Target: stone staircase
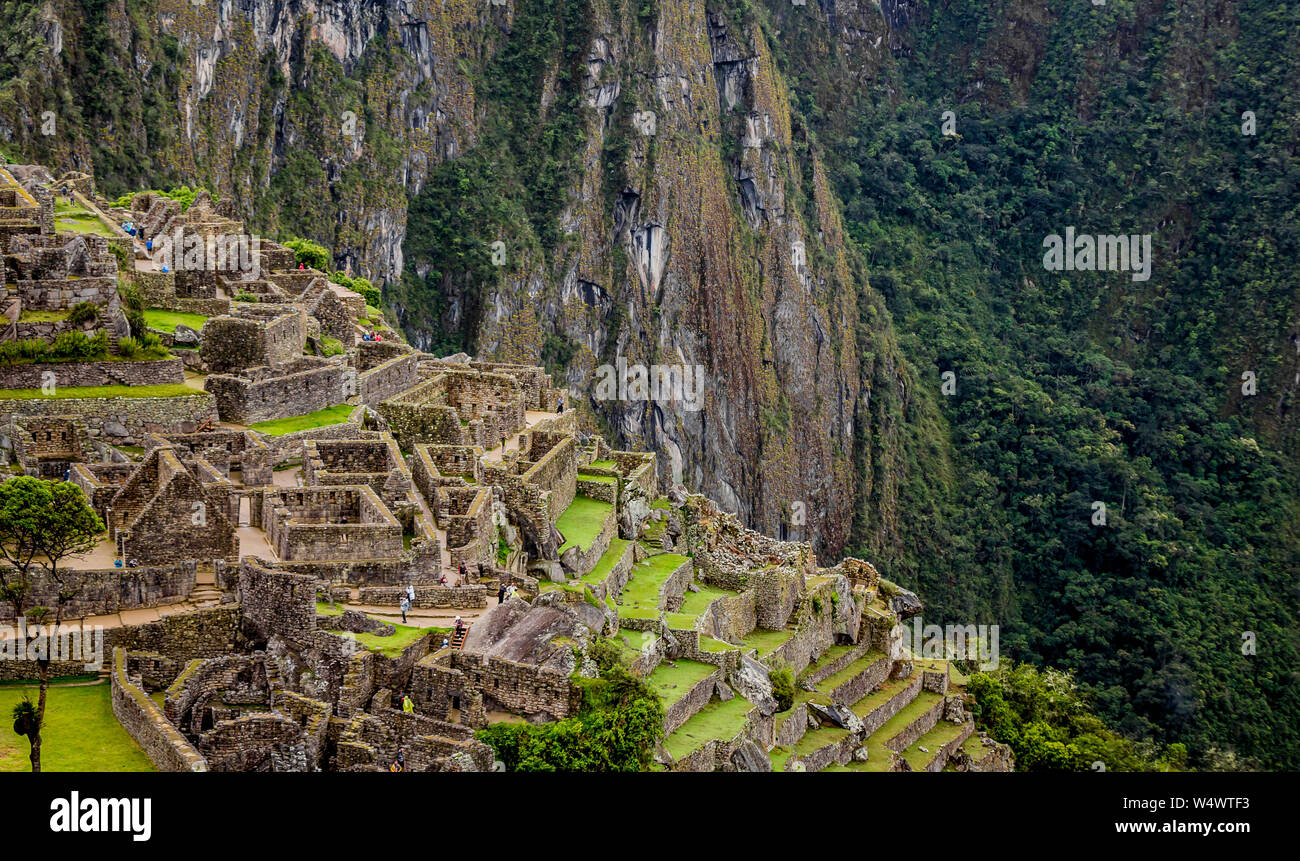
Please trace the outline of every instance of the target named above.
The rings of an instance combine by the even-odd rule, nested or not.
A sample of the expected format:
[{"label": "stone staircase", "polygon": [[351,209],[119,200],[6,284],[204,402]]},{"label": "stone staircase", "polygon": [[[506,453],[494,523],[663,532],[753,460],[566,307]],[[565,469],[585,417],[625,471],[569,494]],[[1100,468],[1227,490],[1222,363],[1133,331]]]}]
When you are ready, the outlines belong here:
[{"label": "stone staircase", "polygon": [[200,567],[196,575],[196,584],[187,598],[187,603],[199,609],[217,606],[222,602],[222,591],[216,586],[215,573],[210,567]]}]

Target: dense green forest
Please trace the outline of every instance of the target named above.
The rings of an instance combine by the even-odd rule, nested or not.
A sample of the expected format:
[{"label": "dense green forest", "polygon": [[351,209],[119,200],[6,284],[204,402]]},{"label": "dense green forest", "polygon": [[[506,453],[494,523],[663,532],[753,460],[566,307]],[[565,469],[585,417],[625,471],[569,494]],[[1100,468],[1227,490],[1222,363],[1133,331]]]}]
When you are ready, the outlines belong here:
[{"label": "dense green forest", "polygon": [[[800,109],[832,171],[849,229],[919,378],[935,390],[957,458],[959,481],[913,480],[902,504],[915,528],[906,547],[856,547],[927,598],[930,615],[1001,623],[1004,655],[1077,671],[1078,682],[1112,726],[1131,737],[1188,744],[1196,768],[1213,748],[1230,748],[1275,767],[1300,767],[1298,453],[1293,410],[1300,248],[1300,92],[1295,39],[1300,30],[1300,3],[1239,2],[1227,28],[1214,23],[1213,4],[1052,2],[1050,24],[1007,30],[1008,4],[955,0],[930,4],[868,87],[846,92],[833,78],[849,62],[809,19],[774,4],[769,30]],[[1133,281],[1127,272],[1046,272],[1042,240],[1071,226],[1080,233],[1151,234],[1155,259],[1150,281]],[[953,111],[956,134],[943,134],[944,111]],[[1258,380],[1255,395],[1243,388],[1247,370]],[[1105,526],[1094,521],[1098,501],[1106,506]],[[913,434],[937,433],[913,421]]]}]

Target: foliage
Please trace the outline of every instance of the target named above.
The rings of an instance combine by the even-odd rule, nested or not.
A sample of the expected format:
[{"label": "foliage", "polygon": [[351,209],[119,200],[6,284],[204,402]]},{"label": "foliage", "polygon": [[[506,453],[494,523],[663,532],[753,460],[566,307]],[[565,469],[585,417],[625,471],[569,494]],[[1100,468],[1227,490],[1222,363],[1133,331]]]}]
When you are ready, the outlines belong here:
[{"label": "foliage", "polygon": [[361,277],[350,277],[340,270],[329,275],[329,280],[357,293],[365,298],[367,306],[379,306],[381,301],[381,293],[368,279]]},{"label": "foliage", "polygon": [[[146,193],[175,200],[181,203],[182,211],[188,210],[199,193],[208,191],[205,188],[197,187],[192,189],[187,185],[181,185],[168,191],[152,190],[145,192],[127,192],[112,202],[112,206],[120,208],[130,208],[134,197],[140,193]],[[219,198],[214,192],[208,192],[211,200],[216,203]]]},{"label": "foliage", "polygon": [[[607,664],[597,680],[580,679],[584,689],[583,707],[577,716],[540,725],[520,723],[498,723],[478,732],[478,739],[492,746],[508,771],[585,772],[644,771],[650,767],[656,742],[662,737],[663,707],[659,699],[643,681],[635,677],[619,662]],[[610,655],[608,648],[600,654]]]},{"label": "foliage", "polygon": [[[901,467],[897,499],[874,500],[865,480],[850,548],[926,598],[928,617],[1000,623],[1004,656],[1073,669],[1101,716],[1126,736],[1187,744],[1194,763],[1218,748],[1291,769],[1300,764],[1300,689],[1292,682],[1300,654],[1300,599],[1292,572],[1300,569],[1299,426],[1294,401],[1295,284],[1300,283],[1300,221],[1294,117],[1300,105],[1286,58],[1294,53],[1283,34],[1300,30],[1300,6],[1255,0],[1234,4],[1230,26],[1188,23],[1186,8],[1137,0],[1013,28],[1003,4],[955,0],[940,14],[919,16],[901,33],[896,62],[868,68],[867,80],[847,88],[812,16],[785,16],[779,43],[800,119],[812,128],[871,287],[861,298],[860,332],[873,333],[891,319],[913,383],[900,409],[901,431],[882,444],[859,427],[856,456],[867,477],[885,453]],[[1155,261],[1150,281],[1133,281],[1126,272],[1044,272],[1042,239],[1071,225],[1080,233],[1151,234]],[[1260,119],[1256,136],[1240,133],[1246,107]],[[940,113],[955,110],[957,135],[942,134]],[[1259,378],[1259,396],[1242,393],[1243,371]],[[956,394],[940,394],[941,373],[956,373]],[[1107,525],[1092,524],[1093,502],[1107,505]],[[1261,643],[1258,654],[1243,654],[1243,631]],[[873,402],[880,404],[888,383],[873,376]]]},{"label": "foliage", "polygon": [[95,319],[98,313],[97,307],[93,302],[84,301],[76,304],[69,311],[66,319],[68,323],[74,326],[81,326]]},{"label": "foliage", "polygon": [[295,252],[295,261],[310,268],[326,272],[332,268],[332,256],[328,250],[318,243],[305,239],[294,237],[286,240],[282,244]]},{"label": "foliage", "polygon": [[966,688],[974,698],[973,713],[978,727],[999,741],[1010,745],[1015,755],[1017,771],[1081,771],[1105,769],[1109,771],[1148,771],[1182,769],[1186,763],[1186,748],[1180,744],[1172,744],[1158,756],[1153,744],[1135,743],[1110,730],[1093,711],[1087,697],[1078,691],[1072,674],[1050,669],[1041,672],[1030,665],[1002,661],[996,671],[972,674]]},{"label": "foliage", "polygon": [[796,694],[795,682],[793,673],[788,666],[780,666],[770,671],[769,676],[773,690],[773,694],[777,702],[777,712],[784,712],[792,708]]},{"label": "foliage", "polygon": [[51,342],[38,338],[0,342],[0,365],[39,362],[81,362],[106,359],[110,356],[106,331],[102,330],[89,337],[82,330],[69,330],[61,333]]}]

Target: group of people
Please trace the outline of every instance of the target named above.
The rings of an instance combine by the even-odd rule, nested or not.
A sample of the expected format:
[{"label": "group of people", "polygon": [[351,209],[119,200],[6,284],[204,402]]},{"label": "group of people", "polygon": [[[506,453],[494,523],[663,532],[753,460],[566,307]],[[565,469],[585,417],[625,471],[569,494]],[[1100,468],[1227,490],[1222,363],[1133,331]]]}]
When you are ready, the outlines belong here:
[{"label": "group of people", "polygon": [[498,588],[498,604],[503,603],[506,597],[514,597],[518,591],[517,586],[513,583],[507,586],[503,580]]},{"label": "group of people", "polygon": [[399,606],[401,611],[403,624],[407,623],[407,613],[412,610],[415,598],[415,589],[413,585],[408,584],[404,593],[399,602]]},{"label": "group of people", "polygon": [[380,334],[367,330],[362,332],[362,341],[382,342],[384,338]]}]

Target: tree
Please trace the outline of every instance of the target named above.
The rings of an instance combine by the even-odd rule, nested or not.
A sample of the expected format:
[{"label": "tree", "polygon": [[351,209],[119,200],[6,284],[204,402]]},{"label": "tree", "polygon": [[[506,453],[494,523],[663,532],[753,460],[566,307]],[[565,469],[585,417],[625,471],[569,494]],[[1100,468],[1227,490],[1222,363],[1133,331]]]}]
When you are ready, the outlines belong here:
[{"label": "tree", "polygon": [[[37,596],[53,599],[51,634],[57,634],[67,606],[84,589],[85,579],[73,570],[59,567],[65,559],[90,551],[105,528],[78,486],[69,482],[49,482],[23,475],[0,484],[0,556],[5,564],[0,564],[0,598],[11,603],[16,620],[30,613],[38,623],[50,618],[52,608],[29,605]],[[40,674],[39,700],[33,709],[21,704],[14,709],[15,731],[30,738],[32,772],[40,772],[41,731],[46,709],[50,662],[48,648],[37,662]],[[40,632],[29,628],[31,639],[40,640]]]}]

